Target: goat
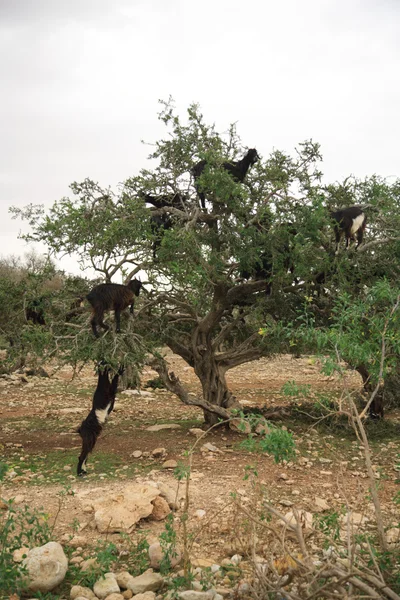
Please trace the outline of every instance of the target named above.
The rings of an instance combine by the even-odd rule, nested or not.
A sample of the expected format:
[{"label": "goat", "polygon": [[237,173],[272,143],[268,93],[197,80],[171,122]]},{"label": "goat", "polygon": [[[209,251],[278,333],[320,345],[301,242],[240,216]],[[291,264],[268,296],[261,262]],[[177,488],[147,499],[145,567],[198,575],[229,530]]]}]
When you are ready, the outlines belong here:
[{"label": "goat", "polygon": [[265,292],[268,297],[271,293],[271,283],[268,281],[271,277],[273,268],[271,255],[266,253],[261,253],[258,261],[254,264],[252,268],[250,266],[248,269],[242,268],[240,270],[240,277],[246,280],[253,279],[257,281],[260,280],[266,280],[266,287]]},{"label": "goat", "polygon": [[173,224],[171,217],[167,214],[163,214],[159,215],[152,215],[150,218],[150,224],[151,230],[155,238],[153,242],[153,260],[157,259],[156,258],[157,249],[161,246],[161,241],[165,231],[172,228]]},{"label": "goat", "polygon": [[31,321],[35,325],[40,325],[45,326],[44,309],[44,299],[42,296],[41,298],[32,300],[27,303],[25,310],[25,316],[27,321]]},{"label": "goat", "polygon": [[363,210],[360,206],[354,206],[335,211],[330,213],[330,217],[334,222],[334,226],[336,246],[335,254],[338,254],[339,250],[339,246],[341,239],[344,233],[346,240],[346,249],[348,249],[352,240],[354,240],[357,236],[357,244],[356,249],[363,242],[363,236],[366,226],[367,218]]},{"label": "goat", "polygon": [[89,454],[94,449],[97,439],[108,416],[113,411],[119,376],[124,372],[122,367],[110,382],[109,376],[110,370],[106,367],[101,371],[99,368],[97,386],[93,396],[92,407],[87,417],[82,422],[77,431],[82,439],[82,449],[78,460],[77,471],[77,476],[82,476],[86,475],[86,462]]},{"label": "goat", "polygon": [[[222,168],[228,172],[236,182],[241,183],[243,182],[250,167],[260,159],[256,149],[249,149],[246,154],[240,161],[230,162],[229,161],[222,163]],[[195,180],[195,186],[201,202],[201,206],[204,211],[206,207],[205,204],[206,197],[204,191],[199,190],[199,187],[196,180],[201,176],[207,164],[208,164],[206,160],[202,160],[192,167],[191,172]]]},{"label": "goat", "polygon": [[129,306],[132,315],[134,311],[135,296],[139,295],[142,284],[139,280],[133,279],[126,285],[111,283],[101,284],[93,288],[86,297],[93,309],[93,313],[91,321],[92,330],[96,338],[99,337],[97,329],[97,325],[101,326],[104,330],[110,329],[103,321],[105,311],[115,310],[116,332],[120,333],[120,318],[121,312]]},{"label": "goat", "polygon": [[171,195],[166,194],[158,196],[154,196],[144,193],[139,194],[147,204],[148,203],[158,209],[166,207],[172,207],[178,209],[182,209],[188,200],[187,196],[177,192]]}]

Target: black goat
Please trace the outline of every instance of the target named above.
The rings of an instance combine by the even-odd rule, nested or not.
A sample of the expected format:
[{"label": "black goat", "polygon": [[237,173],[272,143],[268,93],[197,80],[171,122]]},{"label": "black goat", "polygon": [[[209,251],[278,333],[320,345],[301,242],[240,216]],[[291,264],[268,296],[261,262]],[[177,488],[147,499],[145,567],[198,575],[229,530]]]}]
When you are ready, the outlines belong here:
[{"label": "black goat", "polygon": [[45,326],[44,309],[44,298],[38,298],[40,299],[35,299],[28,302],[25,309],[25,316],[27,321],[31,321],[35,325],[40,325]]},{"label": "black goat", "polygon": [[240,269],[240,277],[246,280],[253,279],[257,281],[260,280],[265,280],[266,286],[265,292],[268,297],[271,293],[271,284],[269,280],[271,277],[273,268],[271,255],[266,253],[261,253],[257,262],[252,268],[244,269]]},{"label": "black goat", "polygon": [[[222,163],[222,168],[228,172],[236,182],[243,182],[250,167],[258,161],[260,157],[259,156],[256,149],[249,149],[246,154],[241,160],[233,162],[229,161]],[[191,172],[195,180],[195,186],[199,196],[203,210],[205,209],[205,201],[206,199],[204,191],[199,190],[197,183],[197,179],[201,176],[207,164],[207,160],[202,160],[192,167]]]},{"label": "black goat", "polygon": [[366,226],[367,218],[363,210],[360,206],[353,206],[335,211],[330,213],[330,217],[334,222],[334,226],[336,246],[335,254],[338,254],[340,241],[344,233],[346,240],[346,249],[348,249],[352,240],[354,240],[357,236],[357,244],[356,249],[362,242],[364,233]]},{"label": "black goat", "polygon": [[152,233],[155,237],[152,248],[153,248],[153,258],[155,261],[157,251],[161,244],[162,239],[165,231],[172,228],[173,222],[169,215],[164,213],[160,215],[152,215],[150,218],[150,225]]},{"label": "black goat", "polygon": [[98,371],[98,383],[93,397],[92,408],[87,417],[83,421],[77,431],[80,435],[82,439],[82,449],[78,460],[77,475],[83,477],[86,473],[86,462],[89,454],[93,449],[102,430],[102,427],[108,416],[113,411],[119,376],[123,371],[122,367],[114,376],[110,382],[109,376],[110,372],[108,368]]},{"label": "black goat", "polygon": [[171,207],[182,210],[184,206],[188,201],[188,197],[179,193],[172,194],[170,195],[166,194],[158,196],[154,196],[145,193],[141,193],[141,196],[145,202],[150,204],[156,208],[160,209],[166,207]]},{"label": "black goat", "polygon": [[103,321],[105,311],[115,310],[116,332],[120,333],[120,318],[121,312],[129,306],[131,314],[133,314],[134,308],[135,296],[139,295],[142,284],[139,280],[133,279],[126,285],[111,283],[101,284],[93,288],[86,297],[93,309],[93,315],[91,320],[91,324],[94,335],[98,337],[97,325],[101,326],[103,329],[108,330],[109,328]]}]

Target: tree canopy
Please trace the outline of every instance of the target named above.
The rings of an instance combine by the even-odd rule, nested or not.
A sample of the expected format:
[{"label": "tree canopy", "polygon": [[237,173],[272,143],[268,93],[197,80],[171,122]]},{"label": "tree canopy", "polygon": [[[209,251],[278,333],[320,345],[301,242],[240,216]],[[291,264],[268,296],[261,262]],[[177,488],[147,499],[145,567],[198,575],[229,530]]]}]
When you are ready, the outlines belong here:
[{"label": "tree canopy", "polygon": [[[372,381],[381,375],[382,332],[384,328],[386,345],[384,369],[395,369],[400,353],[398,314],[394,309],[399,293],[400,249],[400,179],[390,183],[376,174],[361,181],[351,176],[343,181],[328,184],[323,181],[321,147],[311,140],[299,144],[293,155],[277,150],[263,157],[264,140],[252,140],[262,158],[250,168],[243,183],[236,182],[222,164],[242,158],[246,151],[233,124],[224,135],[206,123],[197,104],[189,107],[185,122],[175,112],[172,102],[163,102],[159,118],[166,126],[167,136],[155,143],[151,157],[155,168],[139,170],[113,191],[89,179],[71,185],[71,196],[57,201],[47,213],[41,205],[12,210],[14,215],[28,220],[32,229],[26,240],[46,242],[51,255],[78,253],[81,269],[92,267],[103,281],[115,281],[121,274],[126,280],[141,272],[144,286],[133,320],[126,315],[123,334],[116,335],[110,330],[98,341],[91,336],[87,311],[79,311],[66,320],[65,315],[72,312],[63,295],[63,308],[42,328],[47,342],[35,350],[44,358],[55,355],[76,365],[89,360],[105,360],[115,367],[120,363],[139,366],[150,356],[169,387],[185,402],[202,406],[209,424],[229,414],[228,409],[239,405],[226,384],[225,374],[230,368],[274,353],[315,351],[337,355],[355,369],[364,364]],[[365,206],[368,222],[364,243],[356,250],[343,248],[335,255],[334,235],[329,211],[355,205]],[[159,349],[166,345],[192,366],[202,385],[203,396],[191,397],[173,374],[169,373]],[[207,163],[195,186],[191,170],[201,159]],[[206,211],[199,205],[198,189],[206,195]],[[149,198],[164,198],[157,206],[149,204]],[[7,331],[7,324],[2,324],[3,336]]]}]

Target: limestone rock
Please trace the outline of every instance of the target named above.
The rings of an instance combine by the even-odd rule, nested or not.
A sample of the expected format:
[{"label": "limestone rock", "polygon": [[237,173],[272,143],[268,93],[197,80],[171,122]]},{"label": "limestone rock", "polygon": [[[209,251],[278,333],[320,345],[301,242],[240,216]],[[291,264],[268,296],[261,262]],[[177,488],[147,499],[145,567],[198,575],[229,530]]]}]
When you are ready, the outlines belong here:
[{"label": "limestone rock", "polygon": [[179,593],[178,596],[179,600],[214,600],[215,596],[215,592],[210,590],[208,591],[203,591],[187,590]]},{"label": "limestone rock", "polygon": [[99,500],[94,502],[95,512],[95,521],[98,531],[102,533],[109,532],[122,532],[131,533],[135,528],[137,522],[141,519],[150,516],[154,509],[152,502],[156,497],[160,495],[160,491],[156,487],[149,485],[131,484],[118,494],[110,493]]},{"label": "limestone rock", "polygon": [[162,468],[165,469],[173,469],[177,467],[178,465],[177,461],[173,459],[171,459],[166,461],[162,464]]},{"label": "limestone rock", "polygon": [[127,571],[118,572],[115,576],[117,582],[121,589],[128,589],[128,584],[130,580],[134,579],[132,575]]},{"label": "limestone rock", "polygon": [[47,592],[52,590],[64,580],[68,566],[68,560],[64,553],[62,546],[57,542],[50,542],[40,547],[35,547],[28,552],[27,557],[23,559],[22,564],[26,569],[26,577],[29,591],[36,591]]},{"label": "limestone rock", "polygon": [[166,518],[166,517],[171,511],[171,510],[166,500],[160,496],[157,496],[152,502],[153,506],[154,506],[153,510],[151,514],[151,518],[157,521],[160,521]]},{"label": "limestone rock", "polygon": [[168,453],[167,452],[166,448],[160,447],[156,448],[151,452],[152,457],[156,458],[164,456]]},{"label": "limestone rock", "polygon": [[111,593],[111,594],[107,596],[105,600],[124,600],[124,596],[120,593]]},{"label": "limestone rock", "polygon": [[144,593],[148,591],[157,591],[163,586],[164,580],[162,576],[157,573],[155,573],[151,570],[146,570],[143,574],[139,576],[134,578],[128,582],[128,587],[134,594],[140,594]]},{"label": "limestone rock", "polygon": [[138,450],[137,450],[133,452],[132,451],[131,457],[136,458],[140,458],[142,455],[143,454],[142,451]]},{"label": "limestone rock", "polygon": [[129,589],[125,590],[122,593],[122,597],[123,595],[124,600],[130,600],[133,596],[133,592]]},{"label": "limestone rock", "polygon": [[189,433],[193,435],[197,438],[198,438],[204,434],[204,432],[202,429],[198,428],[191,428],[190,430],[189,428]]},{"label": "limestone rock", "polygon": [[17,563],[19,563],[23,561],[24,557],[28,555],[30,549],[27,547],[22,547],[18,549],[16,549],[13,553],[13,561]]},{"label": "limestone rock", "polygon": [[[304,510],[298,510],[298,516],[302,529],[312,529],[313,516],[311,513]],[[292,511],[287,512],[284,517],[288,520],[290,525],[296,525],[296,519],[295,515]],[[280,523],[283,525],[283,522]]]},{"label": "limestone rock", "polygon": [[95,582],[93,589],[95,594],[100,600],[104,599],[111,594],[120,592],[119,586],[113,573],[106,573],[105,575]]},{"label": "limestone rock", "polygon": [[271,429],[269,425],[266,421],[262,421],[258,423],[255,428],[255,433],[259,435],[268,435],[271,433]]},{"label": "limestone rock", "polygon": [[322,512],[328,510],[329,510],[330,507],[326,500],[322,499],[324,498],[316,497],[315,500],[315,508],[316,512]]},{"label": "limestone rock", "polygon": [[393,527],[386,531],[386,536],[388,544],[393,545],[400,544],[400,529],[397,527]]},{"label": "limestone rock", "polygon": [[193,567],[207,568],[211,568],[212,565],[215,564],[215,561],[210,559],[202,558],[192,559],[191,563]]},{"label": "limestone rock", "polygon": [[[161,546],[159,542],[155,542],[150,545],[148,550],[150,561],[150,566],[155,569],[159,569],[161,563],[165,556],[165,553]],[[181,552],[177,549],[175,549],[169,553],[168,558],[171,568],[173,568],[181,562],[182,556]],[[169,549],[169,545],[166,547]]]},{"label": "limestone rock", "polygon": [[134,600],[155,600],[156,596],[156,594],[155,593],[151,591],[146,591],[148,592],[138,594],[134,596]]},{"label": "limestone rock", "polygon": [[216,453],[220,452],[220,451],[217,446],[213,445],[213,444],[209,442],[204,444],[200,447],[201,452],[216,452]]},{"label": "limestone rock", "polygon": [[251,426],[249,422],[244,419],[236,418],[229,420],[229,428],[234,431],[245,434],[247,434],[251,433]]},{"label": "limestone rock", "polygon": [[87,600],[91,600],[92,598],[96,598],[95,594],[94,593],[90,588],[81,586],[80,585],[76,585],[71,588],[70,593],[70,600],[76,600],[79,598],[86,598]]},{"label": "limestone rock", "polygon": [[146,427],[146,431],[154,432],[158,432],[164,430],[181,429],[181,426],[178,424],[157,424],[159,425],[154,425],[147,428]]},{"label": "limestone rock", "polygon": [[80,567],[82,572],[88,572],[93,570],[97,570],[99,568],[99,564],[95,558],[91,558],[86,560],[85,560],[81,563]]},{"label": "limestone rock", "polygon": [[183,490],[179,494],[179,488],[174,489],[168,485],[162,482],[157,482],[157,486],[160,492],[160,496],[164,498],[167,502],[169,506],[172,510],[176,510],[179,506],[179,499],[185,495]]}]

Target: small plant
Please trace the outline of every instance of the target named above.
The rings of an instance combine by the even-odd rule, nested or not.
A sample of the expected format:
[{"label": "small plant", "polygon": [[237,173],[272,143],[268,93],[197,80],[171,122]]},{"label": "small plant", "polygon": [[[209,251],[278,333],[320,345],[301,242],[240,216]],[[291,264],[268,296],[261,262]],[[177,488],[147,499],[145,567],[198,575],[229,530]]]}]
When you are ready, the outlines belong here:
[{"label": "small plant", "polygon": [[285,430],[273,427],[270,427],[269,432],[258,438],[251,435],[239,445],[240,447],[251,452],[265,452],[272,455],[276,463],[292,460],[295,458],[295,443],[292,434]]},{"label": "small plant", "polygon": [[42,512],[36,510],[32,510],[27,506],[21,507],[14,507],[12,500],[8,502],[8,511],[4,513],[0,520],[0,572],[1,592],[5,594],[18,593],[22,592],[26,587],[26,585],[21,577],[24,573],[24,568],[19,564],[14,562],[13,557],[14,551],[24,546],[29,548],[42,545],[50,541],[51,535],[51,529],[48,523],[48,515]]},{"label": "small plant", "polygon": [[330,545],[330,539],[336,541],[340,540],[340,513],[335,511],[325,514],[314,514],[314,520],[316,528],[323,532],[327,539],[323,542],[326,548]]},{"label": "small plant", "polygon": [[124,556],[121,561],[129,572],[134,576],[140,575],[142,573],[149,567],[149,553],[148,555],[149,545],[145,537],[141,538],[135,543],[134,543],[129,535],[122,533],[120,538],[123,540],[124,552]]},{"label": "small plant", "polygon": [[171,569],[172,565],[171,566],[172,559],[178,557],[177,546],[177,535],[173,525],[173,515],[171,512],[166,519],[164,532],[161,533],[159,537],[161,547],[163,555],[160,565],[160,573],[163,575],[167,574]]}]

